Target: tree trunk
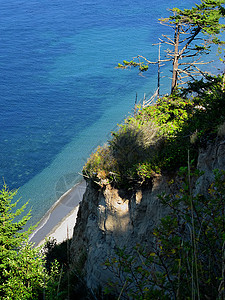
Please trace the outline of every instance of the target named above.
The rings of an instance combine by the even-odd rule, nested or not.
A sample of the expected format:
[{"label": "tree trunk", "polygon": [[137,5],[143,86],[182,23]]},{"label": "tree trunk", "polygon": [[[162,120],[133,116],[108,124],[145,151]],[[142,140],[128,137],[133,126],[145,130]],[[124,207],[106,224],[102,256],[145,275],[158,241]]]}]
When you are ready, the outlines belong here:
[{"label": "tree trunk", "polygon": [[160,56],[161,52],[160,54],[161,47],[161,43],[159,43],[158,59],[158,80],[157,89],[158,89],[157,96],[158,100],[160,96],[160,58],[161,60]]},{"label": "tree trunk", "polygon": [[173,72],[172,79],[171,94],[174,91],[177,86],[178,76],[179,57],[179,41],[180,29],[180,25],[178,24],[176,24],[175,32],[174,37],[174,49],[173,66]]},{"label": "tree trunk", "polygon": [[224,69],[223,76],[222,87],[222,91],[225,91],[225,71]]}]

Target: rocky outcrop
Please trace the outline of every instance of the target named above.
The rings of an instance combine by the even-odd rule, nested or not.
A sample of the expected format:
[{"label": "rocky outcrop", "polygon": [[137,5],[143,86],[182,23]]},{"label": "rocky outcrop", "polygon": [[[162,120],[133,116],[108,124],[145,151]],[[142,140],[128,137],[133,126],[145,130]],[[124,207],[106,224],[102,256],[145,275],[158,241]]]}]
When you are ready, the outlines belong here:
[{"label": "rocky outcrop", "polygon": [[[107,258],[114,256],[115,246],[124,247],[131,252],[133,248],[137,243],[142,244],[150,244],[153,240],[153,229],[158,223],[161,217],[166,213],[165,208],[158,199],[158,195],[164,192],[169,192],[168,180],[172,179],[164,176],[158,176],[153,181],[151,187],[134,191],[129,195],[123,191],[118,190],[109,185],[101,188],[92,182],[88,182],[87,188],[81,203],[75,227],[71,245],[72,260],[74,265],[79,265],[82,260],[86,281],[88,287],[94,289],[104,285],[111,275],[103,265]],[[204,171],[204,175],[200,177],[196,186],[196,191],[203,193],[209,186],[213,179],[213,169],[225,169],[225,140],[219,137],[215,142],[208,144],[205,149],[200,150],[198,162],[198,168]]]}]

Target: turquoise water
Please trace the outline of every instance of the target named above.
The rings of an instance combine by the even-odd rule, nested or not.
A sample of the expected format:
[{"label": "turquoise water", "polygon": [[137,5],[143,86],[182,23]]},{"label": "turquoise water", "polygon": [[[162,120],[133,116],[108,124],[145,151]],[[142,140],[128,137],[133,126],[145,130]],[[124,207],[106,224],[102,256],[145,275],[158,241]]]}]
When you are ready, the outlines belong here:
[{"label": "turquoise water", "polygon": [[[36,1],[15,0],[10,2],[1,1],[0,22],[0,69],[1,73],[0,84],[1,91],[0,106],[0,144],[0,177],[5,180],[10,188],[18,188],[23,202],[30,200],[29,205],[33,211],[33,222],[37,221],[63,193],[79,180],[82,167],[90,154],[99,144],[103,145],[110,136],[110,132],[126,116],[132,113],[136,95],[141,99],[145,93],[150,97],[156,89],[156,67],[154,67],[142,77],[137,75],[137,70],[118,70],[114,67],[125,59],[130,59],[139,53],[155,60],[158,52],[157,46],[151,45],[157,42],[162,32],[167,33],[168,29],[158,23],[158,18],[167,15],[167,7],[190,7],[196,1],[146,1],[116,1],[74,1],[70,0]],[[162,93],[170,92],[169,71],[163,66]]]}]

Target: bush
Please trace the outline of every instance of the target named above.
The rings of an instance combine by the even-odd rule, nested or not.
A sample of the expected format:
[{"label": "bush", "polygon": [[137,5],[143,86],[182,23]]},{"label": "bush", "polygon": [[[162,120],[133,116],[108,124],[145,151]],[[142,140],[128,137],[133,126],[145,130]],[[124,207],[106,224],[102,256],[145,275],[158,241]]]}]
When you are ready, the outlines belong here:
[{"label": "bush", "polygon": [[132,119],[119,128],[118,132],[113,133],[113,138],[109,143],[111,152],[113,156],[117,163],[120,176],[123,181],[127,180],[131,182],[136,180],[138,182],[140,178],[135,165],[142,163],[147,159],[153,158],[160,146],[160,139],[159,130],[153,122],[145,122],[141,123],[134,119]]},{"label": "bush", "polygon": [[108,183],[115,179],[119,177],[118,167],[117,162],[113,156],[111,150],[108,145],[105,145],[101,147],[99,146],[95,152],[91,154],[90,158],[88,160],[83,169],[83,175],[86,177],[90,178],[94,181],[100,184],[100,185],[104,183]]},{"label": "bush", "polygon": [[[102,147],[98,147],[96,151],[91,155],[83,169],[83,174],[100,184],[111,183],[115,183],[118,185],[128,186],[132,182],[138,182],[143,180],[143,172],[140,177],[140,172],[136,168],[136,164],[143,163],[146,158],[153,157],[160,146],[160,137],[158,134],[158,128],[151,122],[140,123],[134,119],[130,120],[119,128],[118,132],[112,133],[113,138],[109,142],[109,144]],[[145,177],[147,178],[150,175],[152,171]]]}]

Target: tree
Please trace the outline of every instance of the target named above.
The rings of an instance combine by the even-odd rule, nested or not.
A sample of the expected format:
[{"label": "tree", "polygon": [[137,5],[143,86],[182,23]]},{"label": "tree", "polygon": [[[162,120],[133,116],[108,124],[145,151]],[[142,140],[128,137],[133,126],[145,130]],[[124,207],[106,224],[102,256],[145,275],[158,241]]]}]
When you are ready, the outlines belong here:
[{"label": "tree", "polygon": [[15,218],[19,217],[27,205],[26,203],[19,209],[15,209],[19,201],[12,203],[13,198],[16,194],[16,191],[10,191],[5,184],[0,192],[0,299],[39,299],[40,296],[44,294],[49,297],[45,299],[51,299],[51,287],[53,276],[55,280],[58,273],[57,266],[55,264],[55,269],[52,274],[48,274],[44,266],[44,256],[40,254],[40,248],[34,248],[33,245],[28,242],[28,236],[32,231],[32,227],[25,231],[24,228],[27,222],[31,217],[30,212],[26,215],[22,217],[19,221],[15,221]]},{"label": "tree", "polygon": [[147,71],[150,64],[172,61],[173,66],[172,69],[172,76],[171,93],[175,90],[179,82],[184,83],[184,78],[190,78],[194,79],[197,75],[204,75],[204,73],[198,66],[206,63],[201,61],[200,60],[200,55],[204,53],[208,53],[210,49],[210,44],[222,44],[218,37],[221,31],[225,28],[225,24],[221,24],[220,19],[224,17],[225,13],[224,5],[225,0],[202,0],[200,5],[197,4],[190,9],[186,9],[182,10],[177,8],[170,9],[171,15],[167,18],[159,19],[160,23],[170,27],[173,31],[173,38],[167,35],[163,35],[162,42],[170,46],[170,48],[166,50],[166,55],[165,59],[153,62],[144,57],[139,55],[129,62],[125,61],[117,66],[120,68],[126,68],[129,66],[139,67],[140,72]]},{"label": "tree", "polygon": [[[194,78],[195,74],[200,74],[204,76],[204,72],[202,72],[198,66],[206,63],[199,61],[199,55],[203,53],[207,53],[212,42],[217,44],[221,43],[218,37],[221,31],[225,26],[220,23],[220,19],[224,14],[224,9],[222,6],[225,2],[224,0],[202,0],[200,5],[197,5],[190,9],[184,9],[183,11],[177,8],[173,8],[171,11],[173,15],[168,18],[160,19],[161,23],[171,27],[174,32],[174,40],[164,34],[163,37],[165,38],[164,42],[172,46],[174,50],[167,50],[167,57],[172,60],[173,64],[172,75],[172,81],[171,92],[177,87],[178,80],[182,81],[184,78],[189,77]],[[192,58],[196,58],[194,61],[183,61],[183,59]],[[195,42],[198,40],[202,40],[201,44]],[[200,33],[206,35],[200,37]]]}]

